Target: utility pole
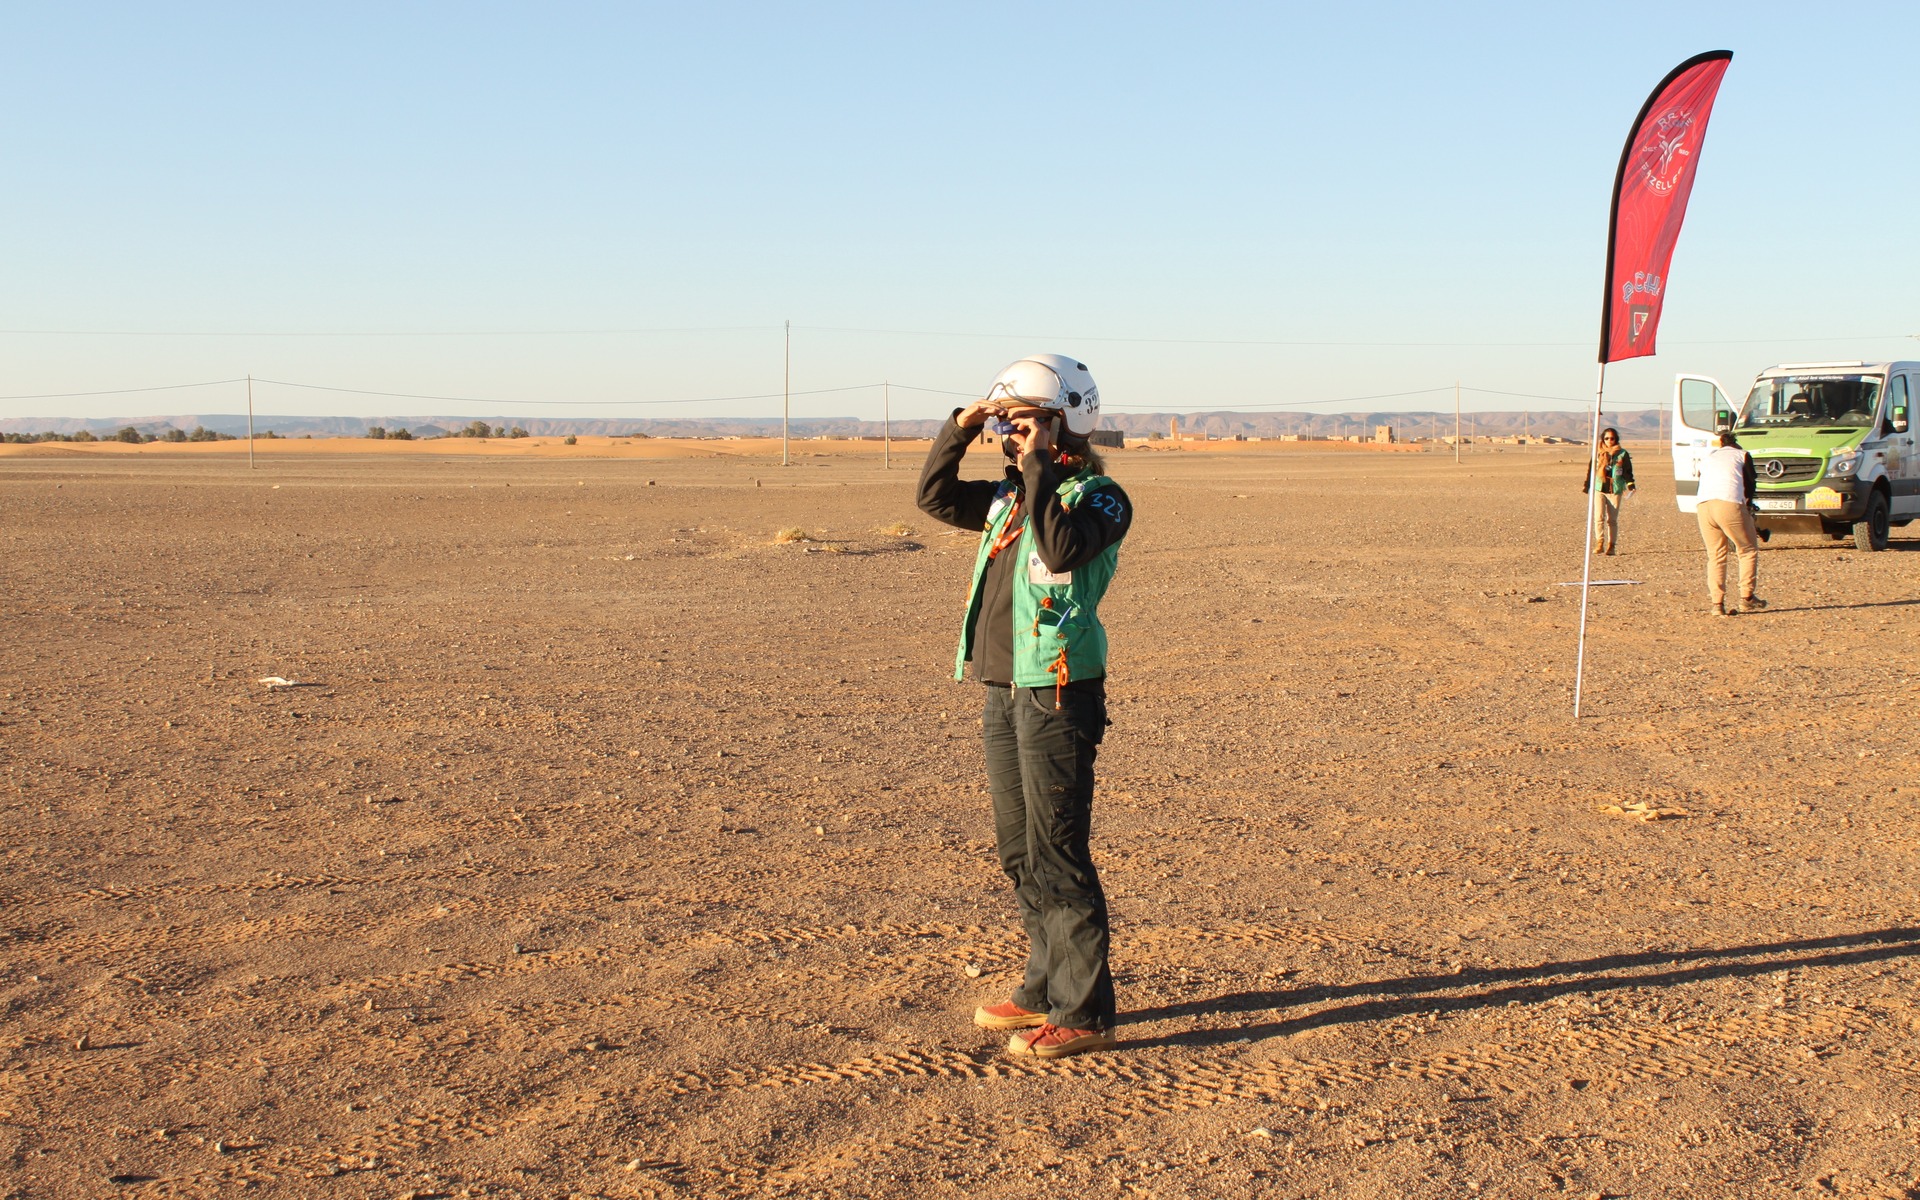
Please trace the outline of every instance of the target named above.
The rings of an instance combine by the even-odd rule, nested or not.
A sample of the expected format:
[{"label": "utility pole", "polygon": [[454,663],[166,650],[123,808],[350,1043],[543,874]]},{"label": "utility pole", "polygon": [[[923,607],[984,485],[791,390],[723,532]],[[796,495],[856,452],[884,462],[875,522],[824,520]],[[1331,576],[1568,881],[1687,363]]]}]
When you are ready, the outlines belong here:
[{"label": "utility pole", "polygon": [[890,381],[883,381],[883,469],[890,469]]},{"label": "utility pole", "polygon": [[789,426],[791,371],[791,319],[785,321],[785,350],[784,363],[783,402],[782,464],[785,468],[790,463],[789,450]]},{"label": "utility pole", "polygon": [[250,373],[247,377],[248,427],[248,438],[249,470],[254,469],[254,428],[252,380]]},{"label": "utility pole", "polygon": [[1454,439],[1455,461],[1457,465],[1460,461],[1460,445],[1461,425],[1460,402],[1460,382],[1456,381],[1455,390],[1455,432]]}]

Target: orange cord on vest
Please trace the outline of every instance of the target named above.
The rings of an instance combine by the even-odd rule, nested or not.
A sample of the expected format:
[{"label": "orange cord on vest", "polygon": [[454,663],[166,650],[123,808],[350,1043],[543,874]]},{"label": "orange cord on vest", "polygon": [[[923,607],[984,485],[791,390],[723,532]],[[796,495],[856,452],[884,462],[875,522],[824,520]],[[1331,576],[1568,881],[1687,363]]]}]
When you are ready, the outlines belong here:
[{"label": "orange cord on vest", "polygon": [[1051,610],[1053,606],[1053,598],[1050,596],[1040,597],[1039,604],[1040,612],[1037,612],[1031,632],[1033,637],[1039,637],[1041,620],[1046,610]]},{"label": "orange cord on vest", "polygon": [[1020,514],[1020,499],[1016,498],[1010,511],[1002,533],[991,545],[986,560],[991,563],[1002,550],[1013,543],[1024,532],[1025,524],[1017,524]]}]

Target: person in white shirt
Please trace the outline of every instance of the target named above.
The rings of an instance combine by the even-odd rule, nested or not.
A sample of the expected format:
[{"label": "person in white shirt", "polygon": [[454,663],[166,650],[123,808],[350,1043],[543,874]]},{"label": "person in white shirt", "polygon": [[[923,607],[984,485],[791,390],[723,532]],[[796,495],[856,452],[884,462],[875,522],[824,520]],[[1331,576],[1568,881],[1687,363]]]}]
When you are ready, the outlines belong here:
[{"label": "person in white shirt", "polygon": [[[1699,529],[1708,555],[1707,576],[1711,615],[1721,616],[1766,608],[1766,602],[1756,596],[1759,539],[1750,506],[1754,496],[1756,472],[1750,455],[1740,448],[1732,432],[1719,433],[1719,446],[1704,457],[1700,462],[1697,517]],[[1730,545],[1738,553],[1740,597],[1738,609],[1727,605],[1725,591],[1725,575]]]}]

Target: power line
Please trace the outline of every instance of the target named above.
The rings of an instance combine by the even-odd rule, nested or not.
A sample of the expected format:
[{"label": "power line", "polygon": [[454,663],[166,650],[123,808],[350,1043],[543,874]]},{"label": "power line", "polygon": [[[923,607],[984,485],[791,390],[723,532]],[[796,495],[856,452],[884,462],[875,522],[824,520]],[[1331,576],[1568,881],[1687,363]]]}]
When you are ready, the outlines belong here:
[{"label": "power line", "polygon": [[1071,335],[872,328],[867,327],[798,326],[802,331],[919,337],[941,337],[1059,343],[1087,342],[1117,344],[1359,348],[1434,348],[1477,347],[1498,348],[1539,347],[1562,348],[1588,345],[1588,341],[1572,342],[1441,342],[1177,338],[1101,335]]},{"label": "power line", "polygon": [[0,329],[0,336],[269,338],[328,338],[351,339],[505,337],[555,337],[738,332],[767,332],[777,327],[744,325],[704,327],[655,327],[559,329],[421,330],[320,330],[249,331],[245,330],[98,330],[76,329]]},{"label": "power line", "polygon": [[[1252,411],[1284,407],[1301,407],[1309,405],[1335,405],[1452,391],[1451,385],[1447,386],[1392,393],[1334,399],[1318,399],[1298,401],[1285,401],[1263,402],[1238,406],[1240,410]],[[1175,411],[1162,406],[1132,405],[1119,404],[1105,407],[1123,411],[1166,412]]]},{"label": "power line", "polygon": [[226,385],[244,382],[243,377],[225,380],[152,386],[146,387],[77,392],[0,396],[0,401],[34,399],[87,397],[144,393]]},{"label": "power line", "polygon": [[905,390],[932,394],[971,398],[979,398],[975,392],[967,391],[959,391],[921,387],[897,383],[893,383],[891,386]]},{"label": "power line", "polygon": [[1511,397],[1550,400],[1584,405],[1588,402],[1583,398],[1546,395],[1542,394],[1519,393],[1472,387],[1463,387],[1462,390],[1476,393]]},{"label": "power line", "polygon": [[[1507,348],[1566,348],[1591,346],[1591,339],[1575,341],[1450,341],[1243,339],[1219,339],[1006,333],[802,325],[795,327],[810,332],[864,334],[890,336],[959,338],[1059,343],[1087,342],[1113,344],[1333,348],[1407,348],[1438,349]],[[1750,345],[1874,341],[1919,338],[1916,334],[1873,334],[1786,338],[1668,340],[1668,346]]]},{"label": "power line", "polygon": [[[655,400],[541,400],[523,399],[507,400],[496,398],[405,393],[288,382],[255,377],[255,382],[300,389],[391,398],[419,399],[453,403],[487,404],[505,407],[531,405],[550,406],[640,406],[719,403],[780,398],[784,393],[772,393],[715,397]],[[882,383],[866,384],[792,392],[797,396],[841,393],[880,388]]]},{"label": "power line", "polygon": [[[377,339],[505,337],[523,338],[725,333],[772,333],[782,327],[767,325],[720,326],[430,330],[280,330],[0,329],[0,336],[117,337]],[[1076,334],[1070,335],[801,325],[802,331],[889,336],[1118,344],[1276,347],[1469,349],[1474,348],[1564,348],[1589,346],[1590,340],[1554,341],[1449,341],[1155,337]],[[1920,339],[1918,333],[1757,338],[1668,340],[1668,346],[1799,344]]]},{"label": "power line", "polygon": [[[668,399],[582,400],[541,400],[399,392],[256,378],[256,383],[296,389],[387,398],[512,407],[519,406],[637,407],[728,403],[779,398],[787,393],[768,393]],[[1382,394],[1243,404],[1232,409],[1187,410],[1193,412],[1257,411],[1270,409],[1333,406],[1438,393],[1451,390],[1446,386]],[[0,396],[0,401],[127,395],[230,385],[245,382],[241,377],[223,380],[88,391]],[[1579,398],[1468,387],[1462,390],[1483,394],[1584,404]],[[882,382],[806,390],[791,395],[812,396],[868,391],[885,386]],[[974,399],[975,392],[893,383],[894,387],[918,393]],[[1112,404],[1105,407],[1116,412],[1150,413],[1178,411],[1163,405]]]},{"label": "power line", "polygon": [[[694,398],[640,400],[544,400],[426,394],[340,387],[254,377],[252,382],[296,389],[382,397],[507,406],[529,405],[552,406],[643,406],[721,403],[779,398],[784,393],[770,393]],[[244,376],[224,380],[62,393],[0,395],[0,401],[127,395],[246,383]],[[881,382],[793,392],[792,395],[803,396],[843,393],[882,388]],[[937,389],[912,388],[917,391],[933,391]],[[946,393],[965,396],[971,393]]]}]

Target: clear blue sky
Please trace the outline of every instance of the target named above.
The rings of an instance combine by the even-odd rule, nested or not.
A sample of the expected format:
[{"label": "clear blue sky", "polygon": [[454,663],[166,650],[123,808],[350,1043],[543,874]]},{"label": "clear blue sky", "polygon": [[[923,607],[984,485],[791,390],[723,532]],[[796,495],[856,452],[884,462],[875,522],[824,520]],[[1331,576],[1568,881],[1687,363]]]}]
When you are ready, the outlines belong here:
[{"label": "clear blue sky", "polygon": [[[254,376],[372,390],[486,398],[479,404],[260,389],[262,412],[352,414],[777,415],[779,399],[685,405],[636,402],[780,392],[783,320],[793,320],[796,392],[880,382],[974,392],[1008,359],[1037,350],[1080,355],[1114,409],[1449,407],[1450,394],[1336,405],[1338,399],[1450,385],[1578,398],[1591,395],[1609,188],[1629,121],[1665,71],[1696,51],[1733,49],[1670,283],[1659,356],[1609,369],[1609,402],[1655,403],[1677,370],[1705,370],[1737,389],[1762,365],[1811,358],[1920,357],[1920,155],[1914,154],[1920,6],[1905,4],[1467,5],[701,5],[575,4],[78,5],[0,8],[7,185],[0,203],[0,330],[0,345],[0,395],[91,391]],[[237,412],[242,392],[232,386],[139,395],[0,400],[0,416]],[[879,415],[873,390],[797,397],[794,415]],[[897,417],[944,413],[948,397],[895,391]],[[1547,401],[1467,394],[1469,408],[1546,408]],[[1180,340],[1363,344],[1195,345]]]}]

